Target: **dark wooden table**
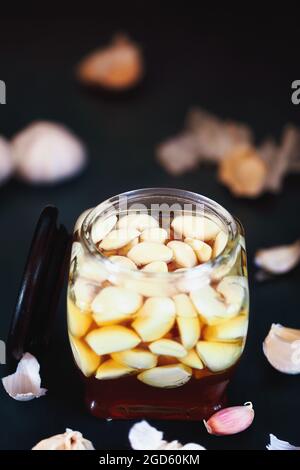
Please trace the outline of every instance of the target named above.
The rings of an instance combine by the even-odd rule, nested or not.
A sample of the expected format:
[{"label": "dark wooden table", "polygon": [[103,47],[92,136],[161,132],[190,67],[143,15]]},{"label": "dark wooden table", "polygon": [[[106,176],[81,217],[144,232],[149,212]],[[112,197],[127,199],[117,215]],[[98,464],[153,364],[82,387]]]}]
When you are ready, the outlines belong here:
[{"label": "dark wooden table", "polygon": [[[279,138],[282,127],[289,121],[300,124],[300,106],[291,104],[291,81],[300,78],[297,45],[297,14],[293,13],[234,16],[225,10],[210,14],[190,9],[139,7],[125,13],[114,4],[110,9],[89,15],[57,17],[42,18],[0,17],[0,78],[7,83],[7,104],[0,106],[1,134],[10,137],[34,119],[61,121],[71,128],[86,142],[89,152],[89,166],[80,177],[57,187],[35,188],[14,180],[0,188],[0,273],[1,297],[0,338],[5,341],[33,228],[42,207],[50,202],[58,206],[62,220],[70,230],[78,213],[112,195],[135,188],[154,186],[178,187],[202,193],[218,201],[240,218],[246,230],[251,288],[251,321],[247,346],[237,373],[229,388],[229,403],[240,404],[252,400],[256,414],[253,426],[241,435],[219,438],[208,435],[201,422],[155,422],[168,439],[199,442],[209,449],[264,449],[270,433],[299,444],[300,394],[300,377],[280,374],[268,364],[262,352],[262,343],[273,321],[300,328],[299,268],[276,281],[260,284],[254,282],[253,254],[258,247],[290,242],[299,237],[300,176],[287,177],[282,193],[277,196],[266,195],[254,201],[233,198],[227,190],[216,182],[214,167],[204,167],[178,178],[171,177],[155,162],[154,153],[156,144],[181,129],[186,111],[192,106],[199,105],[219,115],[247,122],[254,128],[258,141],[268,134]],[[79,430],[100,449],[125,449],[129,446],[127,437],[131,422],[105,422],[92,417],[84,410],[81,386],[71,359],[66,333],[64,290],[51,347],[42,367],[43,385],[49,389],[47,396],[27,403],[15,402],[0,388],[1,449],[29,449],[42,438],[61,432],[67,427]],[[120,30],[127,32],[143,46],[147,70],[145,81],[138,89],[123,96],[109,96],[88,91],[80,87],[74,78],[74,67],[85,53],[109,40],[112,34]],[[1,365],[1,376],[6,372]]]}]

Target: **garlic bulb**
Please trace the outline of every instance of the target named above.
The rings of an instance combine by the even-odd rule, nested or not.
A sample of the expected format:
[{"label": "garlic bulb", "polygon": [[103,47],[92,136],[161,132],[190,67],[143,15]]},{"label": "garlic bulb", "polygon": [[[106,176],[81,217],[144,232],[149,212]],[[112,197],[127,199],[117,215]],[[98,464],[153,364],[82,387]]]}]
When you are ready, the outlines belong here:
[{"label": "garlic bulb", "polygon": [[281,274],[289,271],[295,267],[299,263],[300,259],[300,240],[296,240],[293,244],[274,247],[267,249],[263,249],[258,251],[255,256],[255,264],[259,267],[271,273],[277,274]]},{"label": "garlic bulb", "polygon": [[129,439],[132,449],[137,450],[205,450],[202,446],[198,444],[190,443],[183,445],[177,441],[166,442],[168,441],[163,440],[163,433],[155,428],[151,426],[145,421],[141,421],[141,422],[134,424],[130,430],[129,435]]},{"label": "garlic bulb", "polygon": [[38,121],[30,125],[16,135],[11,142],[12,156],[16,166],[16,173],[23,179],[29,182],[38,184],[45,183],[54,183],[73,176],[81,170],[86,162],[86,152],[84,147],[78,138],[62,125],[45,121]]},{"label": "garlic bulb", "polygon": [[284,451],[291,450],[300,450],[300,447],[295,446],[290,444],[289,442],[280,440],[275,436],[271,434],[270,435],[270,443],[266,446],[268,450],[286,450]]},{"label": "garlic bulb", "polygon": [[15,373],[3,378],[2,381],[4,388],[9,395],[16,400],[21,401],[28,401],[46,394],[47,390],[41,387],[41,380],[39,372],[40,366],[36,358],[29,353],[25,353],[19,363]]},{"label": "garlic bulb", "polygon": [[0,183],[4,182],[10,177],[13,172],[14,168],[14,163],[11,155],[11,151],[9,143],[2,137],[0,135]]},{"label": "garlic bulb", "polygon": [[137,84],[142,77],[144,69],[142,55],[138,46],[125,36],[116,36],[108,46],[95,51],[82,60],[78,68],[78,75],[80,80],[86,84],[97,85],[106,89],[117,90],[122,90],[127,89]]},{"label": "garlic bulb", "polygon": [[88,440],[84,438],[81,433],[77,431],[73,431],[67,428],[65,433],[56,435],[41,441],[32,448],[32,450],[94,450],[93,444]]},{"label": "garlic bulb", "polygon": [[272,324],[271,328],[263,344],[263,351],[269,362],[274,368],[281,372],[289,374],[296,374],[300,373],[300,330],[297,329],[287,328],[279,324]]}]

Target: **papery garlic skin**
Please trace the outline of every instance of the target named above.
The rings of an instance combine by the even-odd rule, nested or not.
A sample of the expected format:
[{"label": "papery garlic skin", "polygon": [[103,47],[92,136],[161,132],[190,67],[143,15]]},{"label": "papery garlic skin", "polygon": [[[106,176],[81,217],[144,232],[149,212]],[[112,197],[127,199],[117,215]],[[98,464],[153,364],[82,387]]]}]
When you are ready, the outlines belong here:
[{"label": "papery garlic skin", "polygon": [[300,450],[300,447],[295,446],[286,441],[283,441],[279,439],[274,435],[270,434],[270,442],[266,447],[267,449],[272,451],[275,450],[282,450],[286,451],[293,450]]},{"label": "papery garlic skin", "polygon": [[4,183],[12,174],[14,170],[14,163],[11,155],[11,151],[10,146],[6,139],[0,136],[0,184]]},{"label": "papery garlic skin", "polygon": [[32,448],[32,450],[95,450],[93,444],[88,440],[84,438],[81,433],[77,431],[73,431],[67,428],[65,433],[56,435],[48,438],[41,441]]},{"label": "papery garlic skin", "polygon": [[282,274],[287,272],[294,268],[298,264],[300,260],[300,240],[298,240],[290,245],[286,245],[274,247],[268,249],[264,249],[257,251],[256,255],[254,260],[256,265],[264,270],[274,274]]},{"label": "papery garlic skin", "polygon": [[163,433],[155,428],[149,425],[149,423],[145,421],[141,421],[133,425],[129,432],[129,439],[132,449],[137,450],[205,450],[205,448],[197,444],[191,443],[186,444],[183,446],[180,442],[176,441],[166,442],[168,441],[163,440]]},{"label": "papery garlic skin", "polygon": [[285,327],[279,324],[272,324],[271,328],[263,344],[263,351],[270,364],[279,371],[288,374],[300,374],[300,330]]},{"label": "papery garlic skin", "polygon": [[249,427],[252,423],[254,418],[254,411],[251,402],[247,402],[243,406],[239,406],[229,407],[221,410],[217,412],[213,415],[206,421],[204,420],[205,426],[209,434],[218,435],[231,435],[236,434],[243,431]]},{"label": "papery garlic skin", "polygon": [[72,177],[82,169],[86,162],[86,152],[84,147],[80,140],[63,125],[45,121],[39,121],[33,123],[17,134],[13,139],[11,143],[12,156],[16,166],[16,172],[20,178],[32,183],[40,184],[53,183]]},{"label": "papery garlic skin", "polygon": [[3,386],[8,394],[14,399],[18,401],[27,401],[46,395],[47,389],[41,388],[41,380],[39,372],[40,366],[36,358],[29,353],[25,353],[19,363],[15,373],[3,378],[2,379]]}]

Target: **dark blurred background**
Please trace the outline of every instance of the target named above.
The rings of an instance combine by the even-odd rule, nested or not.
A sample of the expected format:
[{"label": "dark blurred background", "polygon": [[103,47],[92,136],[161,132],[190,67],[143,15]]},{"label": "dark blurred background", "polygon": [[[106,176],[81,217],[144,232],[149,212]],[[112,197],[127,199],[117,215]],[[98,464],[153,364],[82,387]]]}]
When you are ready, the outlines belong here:
[{"label": "dark blurred background", "polygon": [[[289,122],[300,125],[300,107],[291,103],[291,82],[300,78],[299,61],[299,14],[295,11],[255,11],[233,12],[224,7],[217,7],[210,12],[187,2],[178,7],[174,4],[139,3],[127,5],[111,2],[96,11],[89,11],[81,4],[81,13],[71,9],[67,12],[50,10],[39,16],[35,13],[2,15],[0,19],[0,79],[7,83],[7,104],[0,106],[0,134],[9,138],[33,120],[53,120],[67,124],[88,146],[89,164],[80,176],[61,185],[50,187],[34,187],[13,179],[0,188],[0,275],[1,295],[0,340],[6,337],[33,229],[41,209],[48,203],[55,204],[59,209],[62,222],[71,230],[77,216],[84,210],[115,194],[136,188],[155,186],[182,188],[201,193],[218,201],[241,220],[246,230],[251,290],[251,320],[248,343],[237,373],[230,386],[229,395],[230,403],[239,404],[252,400],[257,416],[252,427],[240,435],[223,438],[209,437],[201,423],[153,423],[166,432],[166,438],[198,442],[210,449],[264,449],[270,433],[300,445],[297,422],[300,418],[300,377],[284,376],[270,367],[262,352],[262,343],[272,322],[300,328],[299,267],[289,274],[271,282],[258,285],[253,278],[253,256],[256,248],[291,242],[299,237],[300,174],[287,177],[282,191],[278,196],[265,195],[256,200],[236,199],[216,181],[216,167],[203,166],[188,174],[176,178],[167,174],[155,160],[155,148],[158,143],[181,130],[187,110],[193,106],[201,106],[221,117],[245,122],[253,128],[258,141],[269,135],[279,138],[283,126]],[[0,389],[0,413],[5,432],[1,433],[0,449],[23,449],[32,447],[40,439],[63,431],[67,427],[79,430],[100,449],[124,449],[129,447],[127,436],[130,422],[103,422],[89,416],[83,406],[81,390],[67,344],[63,293],[52,345],[42,370],[43,383],[49,390],[47,397],[27,403],[14,402]],[[113,34],[120,31],[128,33],[143,49],[146,67],[145,79],[135,90],[115,96],[85,89],[75,80],[74,69],[79,60],[90,51],[109,42]],[[1,366],[1,376],[6,370]]]}]

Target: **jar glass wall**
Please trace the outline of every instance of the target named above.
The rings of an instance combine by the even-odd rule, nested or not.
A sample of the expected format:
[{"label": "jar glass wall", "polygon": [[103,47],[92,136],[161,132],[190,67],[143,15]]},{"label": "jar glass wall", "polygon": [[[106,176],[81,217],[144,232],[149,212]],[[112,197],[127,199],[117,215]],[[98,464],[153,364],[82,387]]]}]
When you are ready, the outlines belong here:
[{"label": "jar glass wall", "polygon": [[205,419],[226,402],[225,390],[244,348],[248,322],[248,291],[245,244],[242,226],[225,209],[215,202],[197,194],[181,190],[154,188],[134,191],[117,196],[84,213],[75,225],[68,289],[68,325],[70,341],[75,361],[85,382],[87,406],[95,416],[106,418],[133,418],[142,417],[172,419]]}]

